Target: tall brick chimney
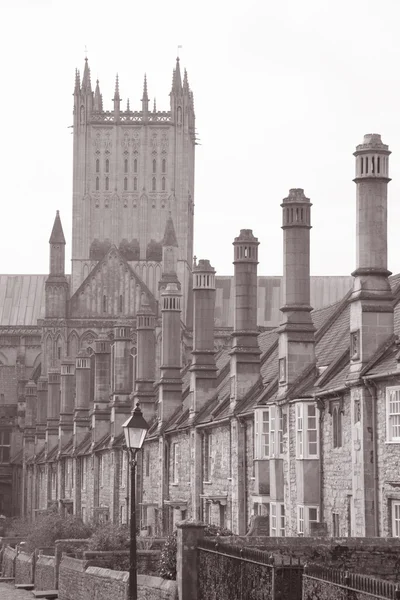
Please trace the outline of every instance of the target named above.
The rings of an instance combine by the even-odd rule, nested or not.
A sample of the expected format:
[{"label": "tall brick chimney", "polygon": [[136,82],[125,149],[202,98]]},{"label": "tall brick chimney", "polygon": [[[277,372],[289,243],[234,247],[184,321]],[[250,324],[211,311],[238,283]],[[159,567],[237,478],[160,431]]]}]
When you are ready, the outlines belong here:
[{"label": "tall brick chimney", "polygon": [[393,298],[388,278],[391,273],[387,268],[387,189],[389,181],[389,147],[382,143],[380,134],[366,134],[362,144],[358,145],[354,154],[356,158],[356,176],[354,180],[357,186],[357,259],[356,270],[352,273],[354,277],[353,292],[351,297],[350,336],[351,354],[350,379],[357,379],[362,368],[380,346],[394,331],[393,308],[392,302]]},{"label": "tall brick chimney", "polygon": [[110,419],[111,411],[110,407],[111,391],[111,370],[112,366],[111,355],[111,343],[106,334],[99,334],[94,343],[94,371],[94,401],[92,406],[90,406],[90,414],[92,430],[92,442],[95,443],[102,439],[106,434],[110,433]]},{"label": "tall brick chimney", "polygon": [[176,283],[169,283],[161,295],[162,330],[161,376],[158,385],[158,410],[159,424],[166,422],[180,405],[182,400],[181,357],[181,294]]},{"label": "tall brick chimney", "polygon": [[91,358],[89,353],[86,349],[82,349],[77,356],[75,366],[76,392],[73,418],[74,450],[81,443],[89,430],[90,422],[89,416],[90,404],[91,372]]},{"label": "tall brick chimney", "polygon": [[73,433],[74,397],[75,399],[75,359],[65,358],[61,360],[61,398],[60,409],[59,432],[59,450],[61,450],[72,437]]},{"label": "tall brick chimney", "polygon": [[37,419],[36,424],[35,447],[35,453],[36,455],[45,447],[46,429],[47,413],[48,391],[48,381],[46,377],[40,376],[37,385]]},{"label": "tall brick chimney", "polygon": [[191,396],[190,417],[192,421],[216,388],[216,374],[217,370],[215,361],[214,340],[214,318],[216,290],[215,285],[215,271],[208,260],[200,260],[193,270],[194,323],[192,361],[190,369],[191,373],[190,386]]},{"label": "tall brick chimney", "polygon": [[131,321],[122,321],[114,327],[113,362],[112,393],[111,416],[111,433],[112,437],[116,437],[122,433],[122,425],[130,415],[133,407],[131,397],[133,390],[133,369]]},{"label": "tall brick chimney", "polygon": [[283,256],[284,260],[283,277],[283,293],[282,320],[279,329],[279,395],[284,395],[288,388],[305,368],[315,361],[315,342],[314,333],[315,329],[311,318],[310,293],[310,240],[311,218],[311,204],[309,199],[305,197],[303,189],[290,189],[288,197],[282,201]]},{"label": "tall brick chimney", "polygon": [[149,305],[147,297],[143,294],[140,308],[137,314],[137,341],[136,376],[134,398],[134,405],[139,401],[144,418],[149,422],[154,417],[155,411],[155,392],[154,388],[155,378],[155,358],[156,350],[155,327],[155,316]]},{"label": "tall brick chimney", "polygon": [[239,236],[233,241],[234,251],[234,279],[235,293],[234,330],[232,334],[232,345],[230,365],[231,387],[231,410],[235,407],[237,402],[242,398],[256,382],[260,376],[260,350],[258,344],[257,315],[257,288],[258,240],[253,234],[252,230],[242,229]]},{"label": "tall brick chimney", "polygon": [[58,432],[60,413],[60,370],[56,368],[50,368],[48,371],[48,394],[47,415],[46,438],[46,452],[49,453],[54,447],[58,445]]}]

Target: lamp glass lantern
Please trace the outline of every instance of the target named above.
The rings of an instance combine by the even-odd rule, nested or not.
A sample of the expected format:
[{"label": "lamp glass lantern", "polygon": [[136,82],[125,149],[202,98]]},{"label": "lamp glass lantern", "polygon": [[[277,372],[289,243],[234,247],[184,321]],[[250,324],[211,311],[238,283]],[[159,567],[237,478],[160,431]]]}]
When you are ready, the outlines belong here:
[{"label": "lamp glass lantern", "polygon": [[132,414],[122,426],[124,431],[126,446],[130,451],[139,450],[142,446],[147,433],[149,426],[143,416],[138,403],[137,403],[136,407]]}]

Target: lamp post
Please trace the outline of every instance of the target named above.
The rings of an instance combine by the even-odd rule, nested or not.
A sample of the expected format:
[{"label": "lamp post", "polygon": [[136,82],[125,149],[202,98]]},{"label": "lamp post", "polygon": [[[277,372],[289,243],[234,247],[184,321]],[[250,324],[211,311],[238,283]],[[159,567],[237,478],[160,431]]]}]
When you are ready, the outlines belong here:
[{"label": "lamp post", "polygon": [[136,457],[137,451],[141,449],[148,430],[149,426],[143,416],[138,402],[133,412],[126,422],[122,425],[125,437],[126,446],[130,454],[130,463],[131,467],[130,472],[131,481],[130,492],[130,555],[129,578],[129,592],[128,596],[129,600],[137,600],[137,570],[136,547],[136,493],[135,486],[136,464]]}]

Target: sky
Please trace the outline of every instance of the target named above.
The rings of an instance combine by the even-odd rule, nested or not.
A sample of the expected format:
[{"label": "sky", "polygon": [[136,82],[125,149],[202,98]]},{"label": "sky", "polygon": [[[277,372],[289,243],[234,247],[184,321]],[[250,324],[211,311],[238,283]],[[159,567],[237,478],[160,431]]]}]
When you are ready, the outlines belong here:
[{"label": "sky", "polygon": [[196,146],[195,222],[195,255],[210,259],[220,276],[232,274],[233,240],[242,228],[251,228],[259,240],[259,275],[278,275],[282,273],[281,201],[292,187],[303,188],[312,202],[311,271],[313,275],[349,275],[355,268],[355,217],[354,150],[366,133],[379,133],[391,150],[389,197],[389,270],[400,272],[400,74],[399,0],[218,0],[153,2],[86,0],[10,0],[2,4],[2,32],[0,50],[2,58],[0,172],[2,184],[0,200],[0,273],[48,273],[48,242],[56,210],[60,210],[67,246],[68,273],[71,247],[72,197],[72,98],[75,68],[83,69],[86,46],[93,83],[98,76],[106,110],[111,110],[115,76],[118,71],[123,105],[129,96],[131,109],[139,111],[144,72],[147,73],[149,96],[157,98],[157,110],[168,110],[171,81],[178,44],[182,68],[186,68],[194,95],[197,131],[202,145]]}]

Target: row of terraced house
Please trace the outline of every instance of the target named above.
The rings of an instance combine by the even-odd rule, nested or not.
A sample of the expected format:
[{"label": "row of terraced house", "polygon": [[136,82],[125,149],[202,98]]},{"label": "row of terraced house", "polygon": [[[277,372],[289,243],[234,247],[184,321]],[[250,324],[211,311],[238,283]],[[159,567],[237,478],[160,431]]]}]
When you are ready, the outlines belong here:
[{"label": "row of terraced house", "polygon": [[[96,195],[98,161],[109,152],[120,157],[117,184],[139,159],[139,176],[145,183],[160,163],[169,184],[170,164],[191,159],[187,147],[195,144],[193,97],[185,75],[183,84],[177,60],[171,94],[171,112],[149,112],[146,80],[141,113],[120,112],[119,87],[115,92],[114,113],[103,112],[98,89],[92,92],[87,62],[82,83],[76,77],[74,127],[74,157],[79,155],[81,143],[90,130],[92,171],[85,172],[93,193],[85,195],[81,162],[74,161],[74,186],[73,277],[65,275],[65,238],[58,213],[50,239],[50,273],[44,285],[45,311],[36,328],[20,333],[19,347],[12,351],[11,331],[1,330],[0,392],[7,395],[14,385],[19,400],[14,404],[0,403],[0,451],[7,466],[2,472],[11,480],[9,511],[33,518],[51,506],[91,521],[126,523],[129,513],[129,466],[121,427],[138,401],[150,426],[137,468],[137,500],[142,530],[157,535],[172,531],[177,521],[192,519],[224,526],[243,536],[249,529],[253,515],[265,516],[270,536],[400,536],[400,349],[398,345],[400,277],[387,271],[387,194],[390,151],[378,134],[368,134],[355,151],[356,173],[357,264],[352,274],[352,289],[338,301],[313,311],[311,304],[310,250],[311,204],[302,189],[291,189],[281,204],[284,266],[280,325],[260,328],[260,282],[257,272],[259,242],[251,230],[243,229],[233,243],[234,278],[232,283],[233,327],[221,327],[221,309],[227,288],[219,284],[211,260],[193,260],[192,224],[188,225],[194,190],[183,191],[182,176],[189,189],[193,182],[187,168],[179,172],[168,197],[143,191],[138,197],[121,194],[108,199],[107,190]],[[139,230],[137,243],[121,244],[123,211],[139,208],[145,232]],[[78,230],[86,217],[94,228],[83,242]],[[110,231],[101,233],[107,209],[110,213]],[[149,209],[159,211],[160,219],[150,219]],[[142,151],[155,161],[140,161]],[[9,356],[15,351],[13,370]]]}]

